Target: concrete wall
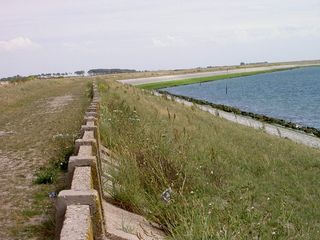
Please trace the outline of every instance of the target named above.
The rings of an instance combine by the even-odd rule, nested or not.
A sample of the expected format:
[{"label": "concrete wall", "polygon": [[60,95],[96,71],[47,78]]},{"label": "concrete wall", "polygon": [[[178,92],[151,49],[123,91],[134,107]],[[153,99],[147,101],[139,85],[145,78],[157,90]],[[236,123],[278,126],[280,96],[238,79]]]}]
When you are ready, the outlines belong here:
[{"label": "concrete wall", "polygon": [[100,100],[96,83],[93,83],[93,99],[85,114],[83,125],[81,128],[81,138],[75,141],[75,155],[70,157],[68,167],[68,178],[70,189],[61,191],[58,195],[56,202],[56,229],[57,233],[56,238],[66,240],[82,240],[105,239],[105,229],[102,200],[101,175],[101,164],[99,152],[100,143],[99,136],[98,120],[97,122]]}]

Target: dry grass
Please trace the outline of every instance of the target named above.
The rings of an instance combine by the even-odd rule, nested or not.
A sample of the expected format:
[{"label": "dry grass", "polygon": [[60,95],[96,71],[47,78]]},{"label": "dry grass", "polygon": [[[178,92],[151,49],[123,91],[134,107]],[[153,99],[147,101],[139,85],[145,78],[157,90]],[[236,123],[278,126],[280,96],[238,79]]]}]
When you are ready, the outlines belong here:
[{"label": "dry grass", "polygon": [[72,150],[73,141],[80,128],[84,110],[89,103],[89,99],[86,95],[86,90],[89,79],[58,79],[54,80],[34,80],[14,85],[8,85],[0,87],[0,105],[1,109],[0,122],[0,132],[4,133],[0,137],[0,162],[2,167],[0,171],[0,206],[0,239],[52,239],[54,228],[53,202],[47,194],[62,187],[64,183],[62,174],[58,175],[60,179],[51,185],[38,185],[34,184],[36,171],[41,167],[45,167],[51,164],[64,161],[65,154]]},{"label": "dry grass", "polygon": [[[111,171],[116,187],[110,192],[116,200],[126,208],[143,214],[162,225],[173,239],[317,239],[320,231],[319,217],[320,207],[319,199],[320,194],[318,177],[320,173],[320,151],[282,139],[270,136],[260,131],[234,124],[194,108],[189,108],[163,98],[153,96],[146,91],[112,82],[100,85],[104,106],[102,107],[101,130],[104,143],[118,156],[120,172]],[[164,191],[170,187],[172,191],[169,202],[164,201],[161,196]]]}]

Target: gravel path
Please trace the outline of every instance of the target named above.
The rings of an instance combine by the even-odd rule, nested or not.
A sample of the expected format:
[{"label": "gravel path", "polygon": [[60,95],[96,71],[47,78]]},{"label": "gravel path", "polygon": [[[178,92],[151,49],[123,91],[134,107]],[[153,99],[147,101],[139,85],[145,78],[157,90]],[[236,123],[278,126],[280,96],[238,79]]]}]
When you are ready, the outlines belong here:
[{"label": "gravel path", "polygon": [[57,160],[66,145],[68,139],[73,139],[73,133],[77,133],[83,116],[82,112],[88,100],[85,94],[86,81],[80,80],[35,80],[15,85],[11,84],[0,88],[0,165],[0,239],[12,240],[17,239],[21,240],[28,239],[54,239],[54,227],[52,221],[54,217],[54,207],[53,202],[49,197],[49,193],[56,190],[56,185],[34,185],[35,174],[41,166],[47,166],[51,160]]}]

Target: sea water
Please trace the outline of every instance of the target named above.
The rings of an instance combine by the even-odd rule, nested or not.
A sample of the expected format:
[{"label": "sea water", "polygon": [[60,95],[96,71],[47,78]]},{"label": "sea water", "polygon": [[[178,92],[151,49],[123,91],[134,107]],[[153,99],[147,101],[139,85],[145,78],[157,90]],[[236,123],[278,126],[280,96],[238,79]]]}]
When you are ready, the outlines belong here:
[{"label": "sea water", "polygon": [[320,129],[320,67],[307,67],[275,72],[215,81],[167,88],[161,89],[171,93],[190,97],[218,104],[221,104],[238,108],[244,111],[256,113],[296,123],[302,126],[314,127]]}]

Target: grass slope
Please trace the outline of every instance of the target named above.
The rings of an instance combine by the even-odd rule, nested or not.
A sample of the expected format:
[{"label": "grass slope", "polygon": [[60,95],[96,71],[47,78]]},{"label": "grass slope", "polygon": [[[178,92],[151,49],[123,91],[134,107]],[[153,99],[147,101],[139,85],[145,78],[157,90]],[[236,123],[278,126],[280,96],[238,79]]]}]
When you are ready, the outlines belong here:
[{"label": "grass slope", "polygon": [[196,78],[192,78],[181,80],[177,80],[160,82],[150,83],[137,85],[138,88],[149,89],[149,90],[154,89],[158,89],[183,85],[187,85],[191,84],[198,83],[213,81],[232,78],[242,77],[260,74],[267,73],[272,73],[270,72],[289,70],[294,69],[292,68],[286,68],[284,69],[277,69],[261,71],[257,71],[238,73],[226,74],[213,76]]},{"label": "grass slope", "polygon": [[[119,162],[119,171],[110,171],[116,187],[110,192],[116,201],[126,208],[145,215],[150,219],[160,224],[169,234],[169,239],[317,239],[320,231],[320,190],[319,186],[320,162],[320,151],[282,139],[270,136],[260,131],[231,123],[192,107],[188,108],[166,99],[153,96],[148,92],[129,86],[108,81],[100,84],[102,99],[101,133],[104,144],[114,152]],[[161,195],[166,189],[169,194],[168,201],[163,200]]]}]

